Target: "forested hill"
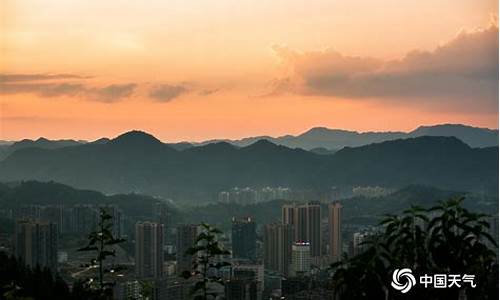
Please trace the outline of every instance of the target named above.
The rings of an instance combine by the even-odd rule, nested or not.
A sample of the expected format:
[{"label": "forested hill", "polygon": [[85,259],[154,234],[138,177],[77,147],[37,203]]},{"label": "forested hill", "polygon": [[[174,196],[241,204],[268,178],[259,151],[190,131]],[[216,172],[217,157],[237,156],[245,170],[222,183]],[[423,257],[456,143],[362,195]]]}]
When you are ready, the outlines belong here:
[{"label": "forested hill", "polygon": [[490,191],[496,194],[498,183],[498,147],[482,148],[472,148],[454,137],[422,137],[397,140],[351,148],[347,147],[331,155],[319,155],[308,151],[277,145],[265,140],[258,141],[246,147],[239,148],[227,143],[218,143],[181,150],[177,150],[161,142],[154,137],[143,132],[133,131],[104,143],[94,143],[54,149],[27,148],[18,150],[0,163],[0,181],[25,180],[54,181],[80,188],[97,190],[107,193],[137,193],[163,196],[211,193],[237,186],[287,186],[295,189],[306,188],[321,189],[333,186],[375,185],[399,188],[412,184],[430,185],[445,189],[472,191]]}]

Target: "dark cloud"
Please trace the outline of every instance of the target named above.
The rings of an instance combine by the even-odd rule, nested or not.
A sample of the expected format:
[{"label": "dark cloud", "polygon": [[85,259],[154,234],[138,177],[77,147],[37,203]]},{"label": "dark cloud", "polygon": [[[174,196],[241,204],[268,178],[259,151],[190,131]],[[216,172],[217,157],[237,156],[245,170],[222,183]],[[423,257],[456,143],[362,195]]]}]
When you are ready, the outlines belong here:
[{"label": "dark cloud", "polygon": [[498,26],[492,25],[487,28],[470,32],[463,31],[450,41],[432,51],[412,51],[400,60],[389,61],[371,58],[346,56],[334,51],[309,52],[301,53],[282,47],[273,47],[279,57],[283,59],[290,72],[282,79],[273,81],[274,93],[290,92],[303,94],[350,98],[374,98],[392,101],[416,100],[428,103],[436,103],[447,105],[452,109],[464,110],[497,111],[498,105]]},{"label": "dark cloud", "polygon": [[180,85],[161,84],[154,87],[150,90],[149,95],[152,98],[158,101],[164,102],[168,102],[190,91],[185,87],[181,85]]},{"label": "dark cloud", "polygon": [[95,88],[88,90],[94,96],[96,100],[104,102],[112,102],[128,97],[132,95],[137,85],[133,83],[126,84],[114,84],[101,88]]}]

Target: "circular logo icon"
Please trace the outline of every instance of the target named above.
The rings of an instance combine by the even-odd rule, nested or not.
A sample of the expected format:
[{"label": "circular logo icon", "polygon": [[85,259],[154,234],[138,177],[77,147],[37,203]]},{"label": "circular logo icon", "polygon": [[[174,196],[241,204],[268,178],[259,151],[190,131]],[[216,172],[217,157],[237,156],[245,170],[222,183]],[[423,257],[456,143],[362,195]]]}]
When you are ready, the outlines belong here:
[{"label": "circular logo icon", "polygon": [[407,293],[412,287],[416,285],[416,280],[413,274],[412,275],[412,270],[408,268],[404,268],[402,269],[396,269],[393,273],[391,286],[402,293]]}]

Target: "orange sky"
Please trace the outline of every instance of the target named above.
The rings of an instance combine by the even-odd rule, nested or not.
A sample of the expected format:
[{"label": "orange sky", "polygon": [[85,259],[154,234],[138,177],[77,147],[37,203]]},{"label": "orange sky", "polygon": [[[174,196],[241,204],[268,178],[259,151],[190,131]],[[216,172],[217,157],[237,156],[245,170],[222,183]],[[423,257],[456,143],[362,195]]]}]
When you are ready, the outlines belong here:
[{"label": "orange sky", "polygon": [[498,64],[498,1],[445,0],[439,1],[340,0],[334,1],[263,0],[219,1],[197,0],[161,1],[83,0],[61,1],[31,0],[4,0],[0,7],[0,140],[11,140],[40,137],[94,139],[104,136],[112,137],[131,129],[145,130],[166,141],[236,138],[254,135],[276,135],[300,133],[314,126],[370,131],[387,130],[411,130],[420,125],[443,123],[462,123],[498,129],[498,75],[493,76],[492,62]]}]

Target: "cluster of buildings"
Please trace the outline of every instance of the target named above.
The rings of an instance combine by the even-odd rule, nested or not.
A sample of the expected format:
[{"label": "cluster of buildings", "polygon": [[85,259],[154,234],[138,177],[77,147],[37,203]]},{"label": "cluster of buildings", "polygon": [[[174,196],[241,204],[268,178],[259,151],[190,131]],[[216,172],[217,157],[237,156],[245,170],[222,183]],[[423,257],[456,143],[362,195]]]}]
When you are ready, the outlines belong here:
[{"label": "cluster of buildings", "polygon": [[42,268],[48,268],[55,272],[58,265],[58,257],[59,241],[62,234],[70,234],[77,233],[83,236],[94,230],[98,222],[100,209],[106,210],[112,217],[112,232],[115,237],[121,237],[123,233],[123,215],[121,210],[115,205],[76,205],[71,207],[67,207],[62,205],[24,205],[10,212],[12,219],[16,219],[15,226],[15,233],[13,241],[14,255],[26,265],[33,268],[38,266]]},{"label": "cluster of buildings", "polygon": [[52,271],[57,271],[58,228],[56,224],[48,221],[40,221],[20,220],[16,222],[14,247],[15,251],[15,256],[23,262],[27,266],[34,268],[38,266],[42,268],[48,268]]},{"label": "cluster of buildings", "polygon": [[273,200],[278,199],[290,200],[292,197],[292,189],[285,187],[265,187],[260,189],[256,189],[248,187],[243,188],[235,187],[227,191],[222,191],[218,193],[218,201],[222,203],[233,203],[245,205],[252,204],[260,202],[264,202]]},{"label": "cluster of buildings", "polygon": [[[317,202],[285,204],[281,209],[281,221],[269,224],[257,224],[253,217],[231,218],[231,230],[227,234],[223,244],[231,250],[231,255],[219,258],[231,262],[231,266],[221,269],[219,274],[224,280],[224,286],[217,287],[219,292],[229,300],[294,299],[302,299],[300,295],[306,290],[311,291],[303,297],[314,295],[314,299],[330,299],[332,294],[321,285],[329,280],[320,273],[333,262],[339,260],[343,252],[342,229],[342,206],[338,201],[326,205],[327,213],[321,211],[326,206]],[[151,220],[137,222],[134,226],[134,237],[129,239],[133,246],[133,271],[118,280],[114,288],[115,299],[141,299],[143,292],[143,281],[150,282],[152,299],[187,300],[194,281],[181,278],[181,274],[186,271],[192,271],[195,256],[186,254],[187,250],[194,246],[201,229],[198,224],[172,224],[168,202],[159,201],[153,205]],[[124,217],[117,206],[76,205],[70,208],[55,206],[35,206],[23,207],[16,211],[15,253],[26,265],[46,267],[57,270],[58,235],[62,232],[89,232],[94,229],[98,219],[98,210],[103,207],[112,215],[114,237],[121,237]],[[360,233],[355,235],[352,243],[357,251],[362,251],[362,241],[368,234]]]},{"label": "cluster of buildings", "polygon": [[94,229],[99,219],[99,210],[103,209],[112,216],[112,231],[115,236],[120,237],[124,234],[124,216],[122,210],[115,205],[102,205],[78,204],[73,206],[61,205],[24,205],[17,208],[12,211],[12,218],[19,220],[44,220],[53,223],[57,226],[57,230],[59,234],[71,233],[86,234]]},{"label": "cluster of buildings", "polygon": [[322,268],[339,259],[342,253],[342,238],[341,229],[342,205],[338,202],[328,204],[328,224],[327,229],[328,241],[327,245],[323,245],[324,243],[322,224],[321,204],[317,201],[304,204],[298,204],[284,205],[282,208],[282,222],[270,224],[266,225],[264,231],[264,264],[267,269],[275,271],[284,276],[295,276],[301,274],[309,274],[313,266],[318,268]]},{"label": "cluster of buildings", "polygon": [[358,186],[352,188],[352,195],[355,196],[360,196],[369,198],[373,198],[385,196],[390,194],[394,192],[394,190],[392,189],[382,187],[378,186]]},{"label": "cluster of buildings", "polygon": [[[324,238],[322,214],[322,205],[317,201],[303,204],[291,204],[282,206],[282,219],[280,223],[265,224],[260,231],[253,217],[232,218],[230,236],[228,246],[231,250],[231,255],[219,259],[231,262],[231,266],[221,269],[219,274],[224,280],[224,286],[219,286],[219,294],[224,294],[226,299],[243,300],[279,299],[287,294],[296,293],[295,287],[301,284],[311,284],[313,276],[333,262],[339,259],[342,253],[342,205],[338,202],[328,204],[328,238]],[[193,282],[179,277],[184,271],[193,271],[194,255],[185,254],[187,250],[195,245],[200,228],[197,224],[180,224],[176,225],[175,252],[175,262],[167,261],[164,250],[166,245],[165,232],[166,225],[159,222],[140,222],[135,225],[135,271],[136,279],[141,280],[147,279],[153,282],[153,299],[186,299]],[[129,284],[118,287],[123,291],[115,294],[126,294],[126,291],[136,292]]]}]

